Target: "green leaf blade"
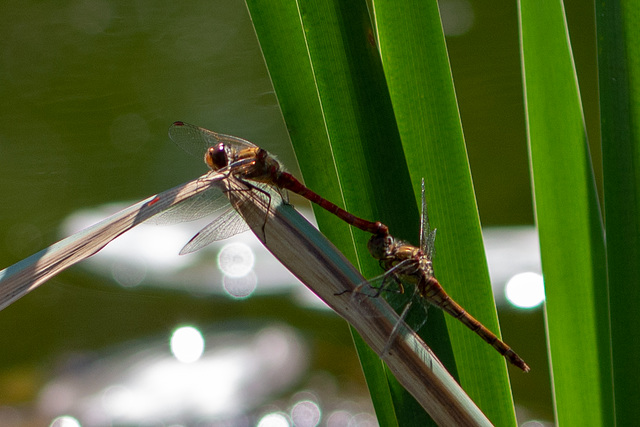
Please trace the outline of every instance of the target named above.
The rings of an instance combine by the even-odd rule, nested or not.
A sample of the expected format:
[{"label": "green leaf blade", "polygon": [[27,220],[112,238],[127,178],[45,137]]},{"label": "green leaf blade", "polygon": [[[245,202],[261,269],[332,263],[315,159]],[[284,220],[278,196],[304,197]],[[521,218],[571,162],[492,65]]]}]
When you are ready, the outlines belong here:
[{"label": "green leaf blade", "polygon": [[[499,331],[496,312],[488,272],[477,210],[464,141],[446,49],[436,3],[414,2],[400,4],[390,1],[375,1],[374,6],[381,53],[394,110],[418,201],[420,177],[425,177],[431,224],[438,229],[434,262],[437,277],[450,295],[470,313],[493,331]],[[456,320],[447,315],[446,324],[452,342],[456,365],[461,384],[488,417],[498,425],[515,424],[515,414],[505,362],[492,348]],[[430,344],[435,333],[431,332],[428,339]]]},{"label": "green leaf blade", "polygon": [[640,353],[640,341],[629,331],[637,331],[640,327],[640,315],[636,307],[640,297],[640,262],[640,150],[640,133],[638,127],[640,120],[640,91],[637,82],[640,75],[640,33],[637,26],[637,20],[640,10],[636,2],[624,1],[596,2],[601,122],[604,186],[604,201],[606,225],[608,274],[610,294],[612,349],[616,422],[620,425],[634,424],[640,416],[640,407],[634,403],[640,399],[637,375],[629,375],[635,371],[636,355]]},{"label": "green leaf blade", "polygon": [[[388,190],[376,188],[369,177],[389,156],[375,159],[364,145],[368,139],[361,135],[373,132],[361,121],[368,118],[350,98],[354,92],[362,89],[362,82],[352,80],[343,52],[330,45],[341,39],[334,30],[345,30],[337,25],[336,4],[294,4],[284,1],[266,4],[248,0],[248,5],[263,52],[307,185],[338,205],[345,206],[351,212],[366,219],[379,219],[373,200],[378,196],[384,198]],[[354,230],[333,216],[313,206],[320,228],[352,262],[364,266],[370,276],[379,274],[379,268],[365,249],[366,233]],[[354,336],[379,421],[383,425],[397,425],[396,414],[382,362],[359,338]],[[360,9],[354,12],[361,16],[352,20],[366,24]],[[321,13],[315,9],[323,5],[330,10]],[[398,148],[401,164],[405,164],[402,151]],[[393,197],[402,198],[402,192],[395,191]],[[336,89],[328,83],[335,79]],[[323,24],[331,30],[323,33]],[[381,133],[377,143],[386,136]],[[342,73],[335,68],[342,66]]]},{"label": "green leaf blade", "polygon": [[547,330],[556,403],[556,423],[563,424],[613,425],[610,355],[610,347],[607,279],[603,231],[588,147],[579,92],[563,9],[561,1],[542,3],[520,0],[522,49],[531,163],[535,195],[536,216],[539,232],[542,262],[545,281]]}]

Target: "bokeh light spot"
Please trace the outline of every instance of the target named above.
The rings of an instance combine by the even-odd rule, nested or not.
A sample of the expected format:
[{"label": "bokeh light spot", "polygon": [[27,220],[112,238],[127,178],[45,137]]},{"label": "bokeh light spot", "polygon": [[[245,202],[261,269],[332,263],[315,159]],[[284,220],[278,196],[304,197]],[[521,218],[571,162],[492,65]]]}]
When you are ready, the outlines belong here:
[{"label": "bokeh light spot", "polygon": [[72,416],[64,415],[66,416],[61,416],[56,418],[50,423],[49,427],[81,427],[81,425],[79,421],[73,417]]},{"label": "bokeh light spot", "polygon": [[223,276],[223,288],[229,296],[235,299],[243,299],[249,297],[254,292],[257,287],[257,278],[254,272],[252,271],[243,277]]},{"label": "bokeh light spot", "polygon": [[321,413],[319,406],[314,402],[307,400],[296,402],[291,411],[291,417],[293,424],[297,427],[316,427],[320,421]]},{"label": "bokeh light spot", "polygon": [[241,243],[231,243],[222,248],[218,256],[218,266],[225,275],[231,277],[242,277],[247,275],[253,268],[255,260],[254,254],[251,248],[245,244]]},{"label": "bokeh light spot", "polygon": [[439,3],[439,8],[444,32],[446,36],[460,36],[466,34],[473,28],[475,20],[474,12],[471,3],[467,0],[441,0]]},{"label": "bokeh light spot", "polygon": [[204,351],[204,339],[200,331],[193,327],[188,326],[178,328],[172,335],[170,342],[171,352],[180,362],[187,363],[191,363],[197,361],[202,355]]},{"label": "bokeh light spot", "polygon": [[270,413],[261,418],[256,427],[289,427],[290,424],[286,416],[280,413]]},{"label": "bokeh light spot", "polygon": [[508,301],[515,306],[521,308],[533,308],[539,306],[545,299],[543,278],[539,274],[531,272],[515,274],[507,283],[505,289],[505,294]]}]

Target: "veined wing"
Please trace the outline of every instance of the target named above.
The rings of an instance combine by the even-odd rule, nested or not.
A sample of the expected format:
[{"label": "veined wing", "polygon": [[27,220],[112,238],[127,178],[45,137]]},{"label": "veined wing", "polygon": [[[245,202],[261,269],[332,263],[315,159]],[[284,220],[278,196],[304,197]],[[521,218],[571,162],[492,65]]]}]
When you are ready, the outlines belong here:
[{"label": "veined wing", "polygon": [[[351,297],[354,304],[363,308],[367,305],[362,303],[363,299],[380,297],[385,299],[401,317],[389,338],[389,343],[391,343],[399,331],[400,324],[404,321],[413,330],[417,332],[423,327],[427,320],[428,303],[420,296],[416,285],[400,279],[406,276],[406,272],[415,272],[414,260],[405,260],[383,274],[368,280],[357,287],[352,293]],[[363,309],[362,314],[366,316],[376,316]]]},{"label": "veined wing", "polygon": [[207,129],[179,121],[176,121],[170,127],[168,133],[172,141],[188,153],[200,158],[203,157],[208,148],[222,142],[226,145],[240,149],[249,148],[255,148],[256,145],[244,139],[211,131]]},{"label": "veined wing", "polygon": [[220,188],[216,187],[211,187],[210,189],[180,203],[170,208],[151,218],[148,222],[158,225],[166,225],[193,221],[214,213],[229,207],[229,201]]},{"label": "veined wing", "polygon": [[[197,233],[180,251],[180,255],[191,253],[197,251],[213,242],[223,240],[249,230],[249,226],[238,212],[230,206],[228,209]],[[229,188],[226,191],[236,191],[251,192],[252,197],[265,200],[269,199],[268,202],[273,202],[274,192],[273,188],[267,184],[253,183],[247,185],[242,181],[238,180],[228,181]],[[228,202],[228,198],[224,197]]]},{"label": "veined wing", "polygon": [[435,245],[436,229],[431,230],[429,220],[425,192],[425,186],[424,179],[423,177],[421,185],[422,213],[420,235],[420,248],[428,259],[432,260],[435,253]]},{"label": "veined wing", "polygon": [[34,289],[56,274],[72,265],[97,253],[114,239],[130,229],[169,208],[199,194],[210,186],[219,185],[224,175],[210,173],[197,179],[168,190],[139,202],[115,214],[108,218],[58,242],[10,267],[0,271],[0,310]]},{"label": "veined wing", "polygon": [[195,252],[216,241],[220,241],[249,230],[249,226],[235,209],[231,207],[224,212],[201,230],[182,248],[179,255],[184,255],[190,253]]}]

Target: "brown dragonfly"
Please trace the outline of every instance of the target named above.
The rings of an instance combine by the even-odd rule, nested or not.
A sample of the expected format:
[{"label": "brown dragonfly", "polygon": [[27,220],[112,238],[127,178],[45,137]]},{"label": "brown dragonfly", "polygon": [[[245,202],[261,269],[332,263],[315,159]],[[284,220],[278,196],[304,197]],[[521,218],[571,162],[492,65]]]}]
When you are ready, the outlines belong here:
[{"label": "brown dragonfly", "polygon": [[[368,249],[372,256],[379,260],[386,273],[373,281],[380,281],[380,286],[375,288],[377,296],[391,283],[396,283],[399,287],[399,292],[404,293],[403,282],[413,284],[420,302],[436,306],[460,321],[493,347],[511,363],[526,372],[530,370],[529,366],[512,349],[481,323],[469,314],[448,295],[435,277],[432,262],[436,231],[430,229],[425,198],[424,179],[422,185],[422,212],[419,248],[388,235],[373,235],[368,243]],[[405,307],[401,314],[401,320],[408,314],[412,300]],[[398,322],[389,339],[389,344],[395,338],[400,322]],[[372,281],[368,281],[370,287]]]},{"label": "brown dragonfly", "polygon": [[[179,121],[172,124],[169,130],[169,136],[176,144],[186,151],[197,156],[204,156],[204,161],[212,171],[231,175],[247,187],[243,190],[250,192],[252,197],[261,197],[271,200],[273,187],[278,190],[282,198],[287,202],[286,190],[299,194],[353,226],[367,232],[377,235],[388,235],[388,227],[380,222],[368,221],[355,216],[309,189],[292,175],[284,170],[279,161],[267,151],[244,139],[211,131],[203,128]],[[228,205],[228,200],[219,189],[214,188],[162,214],[154,220],[159,223],[166,223],[186,221],[198,219],[224,207],[229,208],[193,237],[182,250],[181,254],[194,252],[214,241],[221,240],[247,230],[248,226],[237,212]]]}]

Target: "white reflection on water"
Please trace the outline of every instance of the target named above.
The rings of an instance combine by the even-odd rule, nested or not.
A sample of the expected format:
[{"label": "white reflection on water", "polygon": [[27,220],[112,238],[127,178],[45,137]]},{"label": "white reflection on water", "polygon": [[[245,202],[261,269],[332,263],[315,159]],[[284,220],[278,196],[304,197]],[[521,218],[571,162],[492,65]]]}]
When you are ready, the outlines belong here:
[{"label": "white reflection on water", "polygon": [[307,352],[298,333],[288,327],[279,324],[263,328],[255,333],[243,332],[212,334],[206,337],[210,345],[199,360],[189,364],[181,363],[168,352],[165,344],[145,345],[145,350],[137,351],[132,348],[55,378],[44,387],[39,399],[39,407],[43,415],[53,417],[63,414],[72,414],[84,425],[145,424],[151,421],[188,423],[196,421],[240,417],[289,388],[307,369]]}]

